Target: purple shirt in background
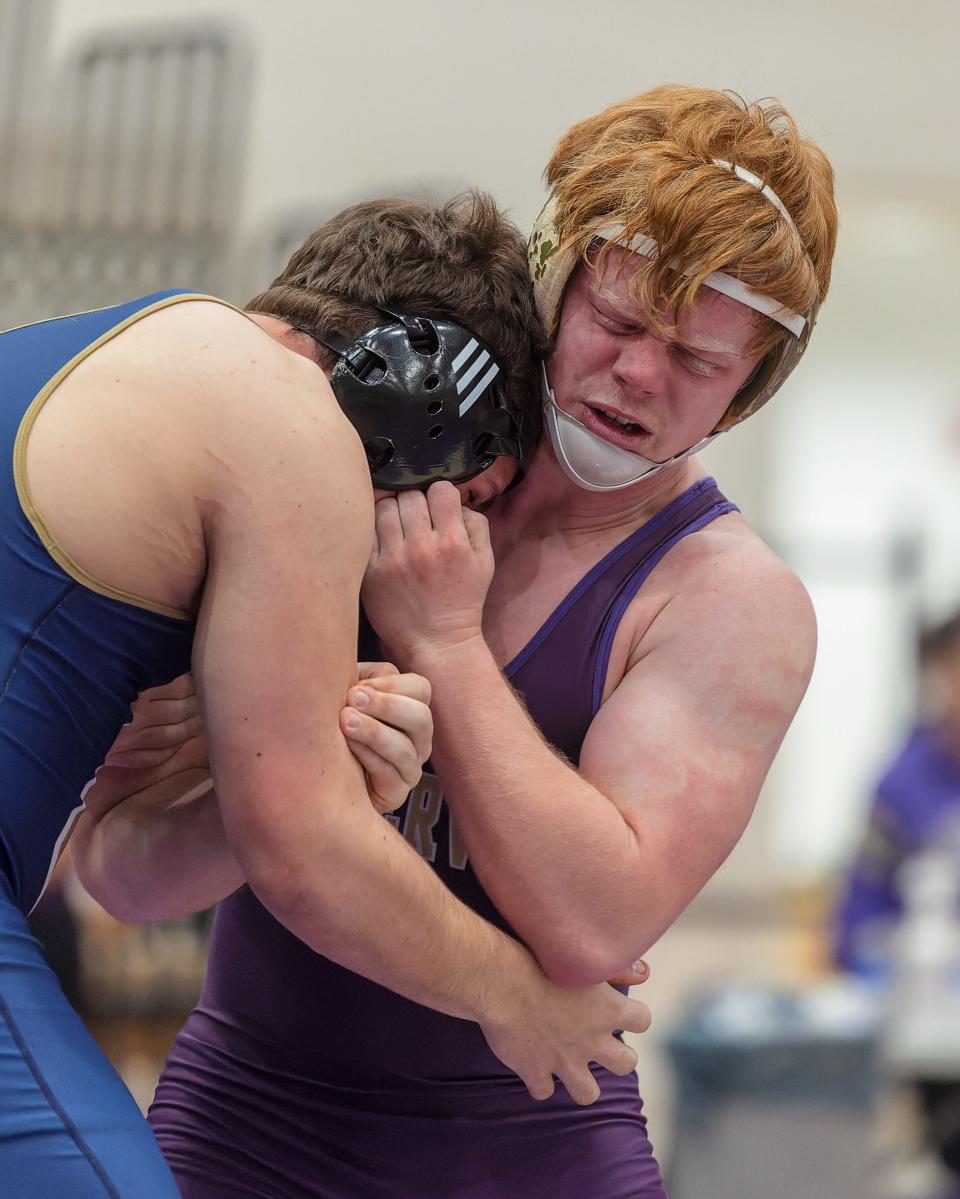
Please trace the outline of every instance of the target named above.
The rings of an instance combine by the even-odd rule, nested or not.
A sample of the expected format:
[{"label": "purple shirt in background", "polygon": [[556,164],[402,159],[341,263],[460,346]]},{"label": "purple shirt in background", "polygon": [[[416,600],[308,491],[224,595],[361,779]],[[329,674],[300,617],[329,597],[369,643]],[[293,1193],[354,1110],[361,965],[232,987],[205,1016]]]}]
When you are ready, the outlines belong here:
[{"label": "purple shirt in background", "polygon": [[[174,1044],[149,1118],[186,1199],[584,1199],[665,1199],[660,1174],[648,1140],[636,1075],[621,1079],[595,1067],[602,1097],[589,1108],[576,1107],[562,1088],[547,1102],[532,1101],[519,1081],[492,1055],[477,1025],[421,1007],[314,953],[273,919],[246,887],[220,905],[214,925],[207,978],[200,1000]],[[506,671],[546,738],[575,763],[600,701],[615,629],[644,579],[676,541],[734,509],[709,478],[696,484],[615,548],[573,589]],[[503,930],[510,931],[477,881],[442,797],[442,782],[428,771],[401,810],[389,817],[461,900]],[[361,632],[361,659],[381,657],[368,628]]]},{"label": "purple shirt in background", "polygon": [[897,873],[906,860],[931,845],[948,823],[960,821],[960,762],[948,752],[944,737],[935,727],[919,726],[914,730],[877,785],[865,836],[845,885],[836,918],[835,959],[841,968],[869,977],[884,979],[889,973],[891,965],[886,936],[903,914],[903,903],[898,890]]}]

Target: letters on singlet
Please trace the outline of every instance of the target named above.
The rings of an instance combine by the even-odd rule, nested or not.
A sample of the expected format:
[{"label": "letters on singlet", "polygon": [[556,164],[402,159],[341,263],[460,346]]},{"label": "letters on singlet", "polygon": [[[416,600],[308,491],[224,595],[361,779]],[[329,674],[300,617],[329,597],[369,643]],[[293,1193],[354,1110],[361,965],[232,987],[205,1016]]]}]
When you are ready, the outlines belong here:
[{"label": "letters on singlet", "polygon": [[438,839],[435,833],[443,811],[447,813],[447,847],[449,866],[454,869],[465,870],[469,864],[466,848],[458,836],[453,815],[443,802],[443,792],[438,777],[429,773],[424,773],[419,783],[410,793],[404,807],[395,813],[387,813],[385,818],[399,830],[410,845],[431,864],[437,861]]}]

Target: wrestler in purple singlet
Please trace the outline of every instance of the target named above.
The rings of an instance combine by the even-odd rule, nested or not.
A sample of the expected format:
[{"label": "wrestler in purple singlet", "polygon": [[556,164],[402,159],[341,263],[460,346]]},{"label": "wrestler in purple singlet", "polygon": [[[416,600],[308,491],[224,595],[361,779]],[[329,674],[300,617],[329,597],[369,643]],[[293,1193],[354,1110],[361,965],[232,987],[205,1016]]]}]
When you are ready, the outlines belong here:
[{"label": "wrestler in purple singlet", "polygon": [[[533,1101],[521,1083],[492,1055],[477,1025],[427,1010],[315,954],[273,919],[246,887],[221,904],[215,920],[206,983],[200,1000],[174,1044],[149,1119],[186,1199],[578,1199],[665,1199],[658,1167],[651,1151],[635,1074],[620,1078],[594,1067],[603,1094],[592,1107],[576,1107],[562,1087],[546,1102]],[[674,543],[734,509],[709,478],[693,486],[615,548],[583,578],[505,671],[547,739],[574,763],[599,705],[615,629],[640,585]],[[510,931],[480,886],[443,804],[440,781],[427,773],[393,820],[459,899],[501,928]],[[368,629],[361,658],[379,658]]]}]

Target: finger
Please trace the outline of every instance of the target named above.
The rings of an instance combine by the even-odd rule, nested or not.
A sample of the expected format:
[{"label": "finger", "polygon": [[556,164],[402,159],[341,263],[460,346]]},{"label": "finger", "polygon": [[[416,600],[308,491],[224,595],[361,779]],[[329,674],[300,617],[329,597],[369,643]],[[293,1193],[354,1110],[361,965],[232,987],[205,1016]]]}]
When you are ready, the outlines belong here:
[{"label": "finger", "polygon": [[607,981],[614,986],[628,986],[640,985],[647,981],[650,975],[650,967],[644,960],[640,959],[631,966]]},{"label": "finger", "polygon": [[195,696],[182,699],[158,699],[146,701],[142,695],[134,704],[132,710],[134,726],[144,726],[164,724],[180,724],[199,713],[199,705]]},{"label": "finger", "polygon": [[560,1075],[560,1079],[575,1103],[581,1106],[586,1106],[596,1101],[600,1094],[600,1088],[592,1073],[585,1067],[567,1069]]},{"label": "finger", "polygon": [[442,481],[433,484],[427,489],[426,498],[433,527],[438,533],[455,535],[461,537],[466,537],[464,525],[463,510],[460,494],[452,484],[446,481]]},{"label": "finger", "polygon": [[180,722],[165,724],[133,725],[123,730],[110,753],[121,753],[131,749],[145,750],[174,748],[202,731],[202,722],[198,713]]},{"label": "finger", "polygon": [[387,676],[381,676],[373,674],[365,678],[361,676],[363,682],[369,688],[376,688],[381,693],[406,696],[423,704],[429,705],[432,693],[431,683],[422,675],[411,673],[402,674],[398,672]]},{"label": "finger", "polygon": [[[150,747],[152,731],[156,728],[177,729],[188,720],[199,719],[196,707],[184,709],[181,713],[169,713],[169,715],[177,715],[179,719],[165,723],[156,724],[150,719],[149,710],[134,706],[131,720],[120,729],[109,752],[114,753],[124,751],[128,749]],[[166,744],[174,743],[178,739],[175,731],[162,735],[171,739]]]},{"label": "finger", "polygon": [[397,728],[406,728],[409,720],[418,725],[429,711],[430,684],[423,676],[412,674],[392,676],[382,679],[373,678],[354,685],[348,690],[347,703],[376,716]]},{"label": "finger", "polygon": [[172,682],[148,689],[141,693],[139,698],[149,700],[158,699],[184,699],[195,694],[194,680],[191,672],[187,672],[173,680]]},{"label": "finger", "polygon": [[405,783],[408,790],[416,785],[422,774],[421,765],[413,742],[402,733],[362,714],[350,707],[341,711],[341,727],[352,750],[357,746],[363,745],[370,749],[378,756],[388,762]]},{"label": "finger", "polygon": [[165,773],[178,768],[178,763],[188,761],[209,766],[209,755],[204,736],[199,735],[166,749],[134,749],[118,752],[111,750],[106,757],[103,764],[125,772],[152,771],[163,768]]},{"label": "finger", "polygon": [[104,760],[104,764],[126,772],[140,770],[149,770],[163,765],[178,754],[179,747],[175,746],[165,750],[153,749],[147,750],[134,748],[129,750],[117,751],[111,750]]},{"label": "finger", "polygon": [[124,797],[141,790],[151,782],[190,770],[200,769],[209,773],[210,768],[208,747],[205,738],[201,735],[193,738],[171,750],[163,751],[139,751],[120,756],[109,754],[97,770],[95,790],[104,791],[103,779],[113,780]]},{"label": "finger", "polygon": [[387,676],[399,676],[399,669],[391,663],[383,662],[357,662],[357,669],[358,680],[373,680]]},{"label": "finger", "polygon": [[639,1034],[648,1031],[652,1021],[650,1010],[647,1005],[638,1001],[621,997],[623,1004],[622,1014],[618,1018],[618,1024],[621,1029]]},{"label": "finger", "polygon": [[391,764],[366,746],[353,742],[349,742],[352,753],[363,768],[367,777],[367,786],[371,802],[376,810],[382,814],[396,810],[406,801],[411,788]]},{"label": "finger", "polygon": [[426,497],[421,491],[412,490],[402,492],[397,495],[397,506],[405,540],[415,541],[429,538],[432,532],[431,516]]},{"label": "finger", "polygon": [[348,704],[365,715],[401,733],[412,742],[419,762],[426,761],[432,749],[433,721],[429,707],[421,702],[402,695],[386,694],[366,685],[352,688],[348,696]]},{"label": "finger", "polygon": [[536,1076],[528,1074],[518,1075],[533,1099],[540,1101],[548,1099],[555,1093],[555,1083],[553,1077],[549,1075],[543,1076]]},{"label": "finger", "polygon": [[398,508],[396,498],[391,496],[378,501],[375,506],[375,529],[377,548],[381,554],[386,554],[395,550],[403,542],[403,531]]},{"label": "finger", "polygon": [[491,547],[489,527],[489,522],[483,514],[464,508],[463,513],[463,523],[472,548],[475,552],[490,551]]},{"label": "finger", "polygon": [[611,1036],[609,1047],[598,1053],[595,1059],[597,1063],[615,1075],[622,1076],[628,1075],[636,1069],[638,1059],[636,1051],[616,1038]]}]

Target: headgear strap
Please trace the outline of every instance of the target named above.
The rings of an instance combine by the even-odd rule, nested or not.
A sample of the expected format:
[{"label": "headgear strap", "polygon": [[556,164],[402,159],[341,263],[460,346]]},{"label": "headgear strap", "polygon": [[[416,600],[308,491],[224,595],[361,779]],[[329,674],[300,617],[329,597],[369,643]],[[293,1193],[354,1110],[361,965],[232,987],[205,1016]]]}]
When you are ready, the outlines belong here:
[{"label": "headgear strap", "polygon": [[785,219],[793,231],[797,232],[795,224],[787,208],[770,186],[764,183],[762,179],[745,168],[722,159],[711,159],[713,164],[732,172],[739,178],[755,187],[770,203],[774,205]]},{"label": "headgear strap", "polygon": [[[771,318],[789,331],[791,337],[769,352],[737,395],[715,431],[722,431],[740,422],[769,400],[793,370],[806,348],[819,305],[816,300],[804,314],[794,312],[774,298],[759,291],[734,275],[716,270],[704,279],[704,284]],[[582,256],[569,242],[562,244],[557,228],[559,193],[558,188],[549,197],[535,224],[528,247],[528,259],[537,305],[549,338],[557,335],[564,295],[571,276]],[[785,218],[796,233],[796,226],[779,197],[752,172],[716,158],[712,163],[754,187]],[[615,242],[624,234],[624,226],[598,220],[588,231],[596,238]],[[623,248],[655,259],[658,253],[656,242],[648,236],[636,235]],[[682,264],[670,263],[678,270],[684,269]]]}]

